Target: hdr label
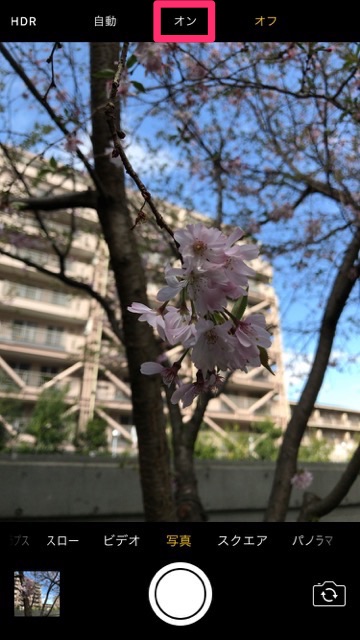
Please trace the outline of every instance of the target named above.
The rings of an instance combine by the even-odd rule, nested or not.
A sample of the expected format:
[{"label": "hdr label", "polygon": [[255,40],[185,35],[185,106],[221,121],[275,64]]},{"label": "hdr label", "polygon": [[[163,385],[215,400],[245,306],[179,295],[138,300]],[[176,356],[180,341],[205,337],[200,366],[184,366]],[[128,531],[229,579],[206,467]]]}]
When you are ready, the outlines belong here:
[{"label": "hdr label", "polygon": [[11,16],[10,19],[10,25],[13,26],[22,26],[20,27],[29,26],[36,26],[36,17],[31,17],[19,16],[15,17]]}]

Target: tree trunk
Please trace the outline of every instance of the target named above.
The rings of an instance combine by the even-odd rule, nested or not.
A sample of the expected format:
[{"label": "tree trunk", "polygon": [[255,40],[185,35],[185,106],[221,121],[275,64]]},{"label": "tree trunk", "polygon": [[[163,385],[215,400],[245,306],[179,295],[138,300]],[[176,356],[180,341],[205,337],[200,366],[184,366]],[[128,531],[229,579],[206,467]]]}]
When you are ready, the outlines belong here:
[{"label": "tree trunk", "polygon": [[360,267],[357,261],[360,247],[360,228],[358,227],[346,250],[329,296],[321,323],[319,339],[312,368],[298,403],[295,407],[284,436],[276,466],[274,481],[265,518],[266,521],[284,521],[288,509],[291,493],[291,478],[296,472],[298,450],[317,397],[320,390],[329,360],[338,322],[356,281],[360,274]]},{"label": "tree trunk", "polygon": [[[32,608],[30,604],[29,596],[24,592],[23,591],[22,596],[24,607],[24,616],[27,617],[32,617]],[[18,573],[19,575],[21,587],[23,588],[25,584],[25,579],[23,571],[19,571]]]},{"label": "tree trunk", "polygon": [[208,403],[209,397],[204,396],[198,398],[197,404],[190,422],[183,423],[182,416],[178,405],[173,405],[170,400],[173,389],[166,389],[169,413],[172,430],[172,441],[175,476],[175,497],[177,514],[179,521],[192,522],[202,522],[208,520],[199,495],[196,475],[194,463],[194,446],[202,421],[205,410]]},{"label": "tree trunk", "polygon": [[[124,169],[114,165],[105,149],[110,146],[110,135],[104,111],[107,99],[106,95],[105,80],[96,77],[96,73],[106,68],[115,69],[114,62],[119,60],[119,47],[117,43],[93,43],[90,45],[91,75],[92,140],[95,162],[95,171],[102,185],[105,196],[99,196],[97,210],[103,233],[109,249],[111,265],[114,273],[121,308],[124,340],[128,364],[133,406],[133,420],[137,430],[139,451],[140,475],[146,521],[175,521],[175,513],[172,495],[169,454],[165,430],[165,421],[159,376],[143,376],[140,371],[140,365],[145,361],[155,360],[157,356],[157,348],[152,330],[146,323],[138,322],[126,308],[136,301],[147,305],[146,284],[145,277],[134,234],[131,230],[132,223],[126,197]],[[120,130],[119,104],[117,105],[117,119]]]},{"label": "tree trunk", "polygon": [[191,435],[186,432],[187,424],[184,424],[182,432],[174,450],[175,462],[175,495],[177,514],[179,521],[192,522],[202,522],[208,520],[199,495],[193,455],[194,443]]}]

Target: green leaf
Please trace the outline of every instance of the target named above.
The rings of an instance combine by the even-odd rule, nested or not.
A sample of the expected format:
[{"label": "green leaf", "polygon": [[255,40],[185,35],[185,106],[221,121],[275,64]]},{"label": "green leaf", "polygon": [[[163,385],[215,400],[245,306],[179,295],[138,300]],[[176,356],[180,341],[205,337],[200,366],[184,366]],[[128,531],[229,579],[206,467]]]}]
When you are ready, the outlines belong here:
[{"label": "green leaf", "polygon": [[137,57],[133,54],[132,54],[127,61],[126,66],[129,69],[136,64],[137,60]]},{"label": "green leaf", "polygon": [[54,131],[54,127],[51,125],[42,125],[42,132],[45,136],[46,135]]},{"label": "green leaf", "polygon": [[235,302],[231,312],[233,316],[234,316],[239,320],[242,318],[247,307],[248,301],[248,296],[242,296],[244,297],[240,298]]},{"label": "green leaf", "polygon": [[133,86],[140,92],[145,92],[145,88],[144,87],[141,83],[136,81],[132,81]]},{"label": "green leaf", "polygon": [[267,370],[273,375],[275,376],[275,374],[272,370],[269,364],[269,357],[267,351],[264,347],[259,346],[258,349],[259,349],[260,357],[260,361],[262,365]]},{"label": "green leaf", "polygon": [[56,159],[52,156],[49,161],[49,164],[51,168],[55,170],[56,168],[57,170],[57,163]]},{"label": "green leaf", "polygon": [[39,169],[37,173],[37,182],[49,173],[49,169],[47,167],[43,167]]},{"label": "green leaf", "polygon": [[107,68],[100,70],[92,74],[94,78],[113,79],[115,75],[115,69],[110,69]]},{"label": "green leaf", "polygon": [[207,319],[213,320],[214,324],[219,325],[223,323],[224,321],[224,315],[221,313],[217,311],[215,311],[210,314],[210,312],[207,316]]},{"label": "green leaf", "polygon": [[339,119],[339,123],[340,123],[345,119],[348,114],[349,116],[349,112],[345,111],[343,111],[340,116]]}]

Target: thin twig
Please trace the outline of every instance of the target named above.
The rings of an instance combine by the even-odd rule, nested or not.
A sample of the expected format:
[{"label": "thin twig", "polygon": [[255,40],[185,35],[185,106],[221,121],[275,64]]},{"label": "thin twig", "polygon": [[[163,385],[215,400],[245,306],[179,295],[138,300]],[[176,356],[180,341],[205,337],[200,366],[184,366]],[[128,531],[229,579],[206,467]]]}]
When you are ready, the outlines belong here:
[{"label": "thin twig", "polygon": [[47,100],[47,97],[49,93],[52,88],[56,88],[55,78],[54,65],[54,55],[56,50],[62,48],[62,44],[59,42],[55,42],[52,49],[51,53],[46,62],[51,65],[51,81],[48,88],[45,93],[43,98],[44,102]]}]

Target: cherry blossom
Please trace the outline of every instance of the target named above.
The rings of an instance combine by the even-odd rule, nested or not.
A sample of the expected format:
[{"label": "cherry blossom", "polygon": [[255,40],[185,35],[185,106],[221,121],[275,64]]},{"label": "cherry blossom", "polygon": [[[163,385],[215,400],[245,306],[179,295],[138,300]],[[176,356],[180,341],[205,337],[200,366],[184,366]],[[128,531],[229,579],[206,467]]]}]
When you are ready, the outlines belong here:
[{"label": "cherry blossom", "polygon": [[183,384],[174,392],[171,398],[171,403],[176,404],[180,401],[182,402],[183,408],[190,406],[196,396],[205,391],[209,389],[209,381],[204,379],[202,372],[198,370],[196,382],[192,382]]},{"label": "cherry blossom", "polygon": [[271,346],[271,342],[270,335],[266,329],[265,317],[260,313],[250,315],[245,319],[239,321],[234,335],[242,346],[246,347],[255,346],[260,346],[267,348]]},{"label": "cherry blossom", "polygon": [[36,585],[35,581],[25,576],[23,582],[23,583],[20,587],[21,592],[27,597],[31,597],[34,593],[36,589]]},{"label": "cherry blossom", "polygon": [[177,279],[176,275],[182,275],[182,269],[180,269],[167,267],[165,270],[165,279],[168,286],[161,288],[156,296],[159,301],[167,301],[176,296],[186,285],[186,281],[184,280],[182,281]]},{"label": "cherry blossom", "polygon": [[[201,223],[191,224],[174,234],[182,260],[182,267],[167,266],[165,270],[166,286],[158,290],[157,299],[164,304],[154,311],[142,303],[133,303],[127,310],[140,314],[139,320],[147,322],[158,331],[161,338],[171,345],[181,345],[184,350],[179,360],[170,367],[164,366],[159,362],[144,362],[140,371],[146,375],[160,374],[166,386],[178,385],[171,398],[172,403],[182,402],[183,407],[189,406],[197,395],[205,391],[216,392],[222,381],[221,372],[240,370],[247,372],[249,366],[258,367],[267,362],[266,348],[271,346],[271,338],[266,328],[265,317],[257,312],[242,318],[246,305],[250,277],[256,273],[244,262],[258,257],[258,248],[250,244],[236,244],[243,236],[243,231],[237,227],[227,236],[218,229],[207,227]],[[188,354],[197,370],[196,382],[181,383],[178,374],[182,360]],[[227,308],[229,300],[235,301],[231,313]],[[168,303],[174,298],[179,300],[178,307]]]},{"label": "cherry blossom", "polygon": [[235,345],[235,341],[229,332],[232,327],[232,321],[227,321],[220,325],[216,325],[210,320],[199,319],[196,328],[196,342],[192,352],[192,360],[197,368],[202,370],[203,372],[208,370],[212,371],[216,367],[225,371],[228,367],[230,356]]},{"label": "cherry blossom", "polygon": [[171,403],[176,404],[181,400],[183,408],[190,406],[194,399],[201,393],[209,391],[213,393],[217,391],[223,380],[221,376],[210,371],[205,379],[202,372],[198,370],[196,378],[196,382],[191,382],[183,384],[174,392],[171,398]]},{"label": "cherry blossom", "polygon": [[134,302],[131,306],[127,307],[128,311],[140,314],[139,321],[146,322],[151,326],[156,329],[160,337],[164,340],[166,339],[164,329],[165,325],[164,320],[162,313],[162,307],[156,310],[153,310],[141,303]]},{"label": "cherry blossom", "polygon": [[291,479],[291,483],[294,487],[298,489],[305,490],[312,484],[313,480],[313,474],[309,471],[304,469],[300,469]]},{"label": "cherry blossom", "polygon": [[76,153],[78,144],[80,143],[80,140],[77,138],[75,133],[68,135],[64,144],[64,147],[66,151],[72,153]]},{"label": "cherry blossom", "polygon": [[223,270],[218,268],[216,265],[212,265],[208,269],[198,268],[183,269],[183,275],[185,279],[187,293],[190,299],[194,302],[197,313],[204,315],[209,311],[214,311],[222,309],[227,303],[227,297],[231,297],[231,291],[229,291],[229,283]]},{"label": "cherry blossom", "polygon": [[188,225],[185,229],[176,231],[174,235],[179,245],[179,249],[184,260],[191,258],[201,261],[199,262],[208,261],[220,264],[224,262],[223,254],[226,241],[226,237],[218,229],[212,228],[208,228],[200,223]]},{"label": "cherry blossom", "polygon": [[172,404],[176,404],[181,400],[183,408],[190,406],[195,398],[198,395],[205,390],[205,386],[204,382],[197,383],[190,383],[182,384],[172,395],[171,400]]},{"label": "cherry blossom", "polygon": [[164,45],[159,43],[149,42],[139,42],[136,48],[135,54],[138,60],[145,68],[147,73],[159,73],[161,74],[164,70],[164,64],[162,60],[162,55],[164,51]]},{"label": "cherry blossom", "polygon": [[164,317],[165,329],[165,333],[168,341],[172,346],[181,342],[185,348],[193,346],[195,339],[195,326],[192,321],[192,317],[185,304],[179,309],[171,306],[167,306],[167,312]]},{"label": "cherry blossom", "polygon": [[140,371],[144,374],[149,375],[160,374],[164,383],[168,386],[174,383],[179,386],[180,382],[177,374],[182,364],[176,361],[171,367],[165,367],[159,363],[153,362],[146,362],[141,365]]},{"label": "cherry blossom", "polygon": [[184,61],[186,66],[188,79],[197,80],[202,80],[208,74],[206,67],[198,62],[192,59],[190,56],[186,56]]},{"label": "cherry blossom", "polygon": [[[187,267],[168,269],[166,277],[169,286],[163,288],[158,292],[157,299],[160,301],[167,301],[176,296],[182,289],[186,288],[186,292],[188,296],[194,303],[197,311],[200,315],[204,315],[209,311],[221,310],[227,303],[227,298],[234,299],[245,294],[244,286],[233,284],[228,277],[228,273],[225,268],[220,269],[220,265],[209,263],[196,266],[189,258]],[[243,282],[247,284],[247,280]]]}]

